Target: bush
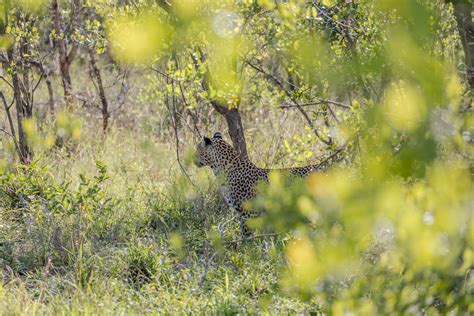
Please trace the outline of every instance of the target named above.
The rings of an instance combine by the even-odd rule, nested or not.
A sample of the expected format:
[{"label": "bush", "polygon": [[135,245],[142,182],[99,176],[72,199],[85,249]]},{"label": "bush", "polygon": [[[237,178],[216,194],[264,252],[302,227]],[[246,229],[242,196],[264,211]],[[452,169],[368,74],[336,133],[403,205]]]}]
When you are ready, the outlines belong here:
[{"label": "bush", "polygon": [[37,161],[27,166],[21,166],[16,173],[12,173],[1,177],[0,197],[3,228],[1,232],[2,248],[2,261],[20,273],[24,273],[47,266],[50,261],[58,268],[69,265],[74,265],[76,261],[81,260],[86,253],[90,253],[104,241],[113,243],[117,241],[117,231],[122,229],[120,219],[114,216],[114,211],[120,206],[120,201],[105,195],[103,188],[107,179],[107,168],[99,162],[96,163],[98,174],[90,179],[80,175],[81,183],[73,190],[68,182],[56,183],[52,175],[46,166],[41,166]]}]

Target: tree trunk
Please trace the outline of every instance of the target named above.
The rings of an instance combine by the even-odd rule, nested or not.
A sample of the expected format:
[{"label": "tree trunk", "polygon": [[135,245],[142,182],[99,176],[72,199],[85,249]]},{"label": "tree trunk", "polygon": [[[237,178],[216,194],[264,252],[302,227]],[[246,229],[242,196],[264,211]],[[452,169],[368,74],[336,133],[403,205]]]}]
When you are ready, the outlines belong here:
[{"label": "tree trunk", "polygon": [[66,60],[66,59],[62,57],[62,54],[60,54],[60,62],[59,60],[60,65],[60,69],[63,88],[65,101],[66,103],[70,103],[72,99],[72,88],[71,79],[69,71],[69,64]]},{"label": "tree trunk", "polygon": [[241,159],[245,159],[248,158],[248,154],[247,150],[245,137],[244,130],[240,113],[238,108],[227,109],[229,108],[224,105],[220,104],[216,101],[212,101],[211,103],[216,110],[223,115],[226,120],[228,128],[228,132],[233,144],[233,148],[238,152]]},{"label": "tree trunk", "polygon": [[[6,50],[7,58],[2,60],[2,65],[3,69],[7,69],[11,77],[11,87],[13,92],[16,114],[18,141],[16,138],[16,134],[12,118],[10,112],[10,108],[6,103],[3,93],[0,94],[4,105],[7,117],[11,130],[11,135],[15,142],[15,144],[21,163],[28,164],[31,160],[33,156],[33,151],[28,143],[23,124],[25,118],[31,118],[33,113],[33,96],[34,90],[30,90],[30,75],[31,63],[22,57],[30,55],[29,47],[25,41],[25,37],[20,37],[20,41],[17,45],[14,43]],[[3,7],[4,18],[0,26],[0,35],[6,34],[6,27],[9,23],[9,3],[7,2]],[[18,21],[21,21],[19,13],[16,17]]]},{"label": "tree trunk", "polygon": [[458,25],[458,29],[465,56],[466,69],[467,79],[471,90],[474,90],[474,24],[472,21],[472,14],[473,4],[468,0],[448,0],[447,1],[453,3],[454,13]]},{"label": "tree trunk", "polygon": [[229,109],[228,107],[223,105],[219,102],[215,100],[212,100],[211,103],[214,108],[219,113],[224,116],[228,127],[228,132],[233,144],[233,148],[237,151],[242,159],[248,158],[245,136],[240,113],[238,109],[236,108]]},{"label": "tree trunk", "polygon": [[[32,114],[32,107],[26,103],[30,100],[25,100],[22,96],[22,90],[20,86],[20,78],[19,80],[17,69],[13,69],[11,73],[12,83],[17,117],[18,139],[19,156],[21,163],[26,164],[30,162],[33,155],[33,152],[29,145],[27,141],[26,135],[24,131],[23,124],[24,118],[30,118]],[[10,65],[11,65],[14,60],[14,56],[13,47],[7,50],[7,53]]]},{"label": "tree trunk", "polygon": [[[233,148],[238,152],[241,159],[248,159],[248,154],[246,144],[245,136],[241,116],[238,108],[229,109],[229,107],[225,105],[226,104],[218,100],[214,99],[211,100],[211,104],[215,110],[219,113],[224,116],[229,130],[228,132],[233,144]],[[205,91],[209,92],[210,88],[209,84],[211,76],[209,69],[206,69],[206,71],[202,81],[202,86]],[[191,54],[195,68],[198,72],[200,66],[199,62],[195,54]],[[200,50],[200,56],[201,64],[205,63],[205,55]]]},{"label": "tree trunk", "polygon": [[[72,102],[72,85],[70,73],[70,66],[74,59],[77,52],[78,46],[77,42],[73,42],[71,48],[68,53],[67,41],[67,37],[62,27],[62,17],[60,11],[58,0],[52,0],[52,7],[55,33],[54,43],[58,50],[59,58],[59,65],[64,93],[64,97],[66,104]],[[77,26],[81,9],[81,5],[80,0],[72,0],[71,21],[71,32],[73,33]]]},{"label": "tree trunk", "polygon": [[97,65],[93,49],[90,49],[89,52],[90,62],[93,78],[96,82],[96,87],[98,91],[102,106],[103,131],[106,132],[108,125],[108,120],[110,116],[108,109],[108,102],[106,97],[101,74],[99,69]]},{"label": "tree trunk", "polygon": [[229,134],[231,138],[233,143],[233,147],[239,154],[242,159],[248,158],[248,154],[246,144],[245,136],[243,127],[240,113],[237,107],[229,110],[225,116],[229,130]]},{"label": "tree trunk", "polygon": [[49,97],[48,101],[50,114],[54,116],[55,112],[55,111],[54,90],[52,86],[51,73],[49,67],[45,65],[40,61],[40,67],[44,77],[48,92],[48,97]]}]

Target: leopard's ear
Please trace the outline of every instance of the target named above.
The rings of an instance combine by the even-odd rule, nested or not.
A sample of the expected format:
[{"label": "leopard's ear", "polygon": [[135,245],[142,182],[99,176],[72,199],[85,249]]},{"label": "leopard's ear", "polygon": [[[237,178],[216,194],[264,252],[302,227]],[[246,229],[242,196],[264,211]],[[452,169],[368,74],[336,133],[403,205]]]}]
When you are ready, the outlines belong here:
[{"label": "leopard's ear", "polygon": [[212,143],[211,139],[207,138],[209,137],[204,137],[204,142],[206,146],[213,144]]},{"label": "leopard's ear", "polygon": [[215,139],[222,139],[222,134],[220,132],[216,132],[213,137]]}]

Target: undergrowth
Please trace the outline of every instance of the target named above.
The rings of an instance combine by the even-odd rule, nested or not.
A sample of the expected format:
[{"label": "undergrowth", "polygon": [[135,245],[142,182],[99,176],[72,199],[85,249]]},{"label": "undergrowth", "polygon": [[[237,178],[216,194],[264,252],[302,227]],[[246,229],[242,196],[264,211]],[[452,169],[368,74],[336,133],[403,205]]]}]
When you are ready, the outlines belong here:
[{"label": "undergrowth", "polygon": [[[146,139],[136,145],[136,138],[122,131],[112,133],[125,133],[120,137],[111,136],[106,142],[92,140],[78,145],[74,150],[75,159],[65,158],[65,151],[42,153],[30,166],[22,166],[1,177],[0,194],[0,264],[4,278],[0,285],[0,310],[2,314],[46,314],[55,313],[96,314],[189,313],[194,312],[224,314],[251,313],[299,313],[318,309],[316,302],[305,302],[280,295],[278,289],[279,269],[285,265],[284,252],[285,239],[284,235],[242,242],[234,214],[225,207],[219,196],[212,173],[186,165],[191,172],[191,181],[180,171],[169,148]],[[157,159],[158,155],[167,159]]]}]

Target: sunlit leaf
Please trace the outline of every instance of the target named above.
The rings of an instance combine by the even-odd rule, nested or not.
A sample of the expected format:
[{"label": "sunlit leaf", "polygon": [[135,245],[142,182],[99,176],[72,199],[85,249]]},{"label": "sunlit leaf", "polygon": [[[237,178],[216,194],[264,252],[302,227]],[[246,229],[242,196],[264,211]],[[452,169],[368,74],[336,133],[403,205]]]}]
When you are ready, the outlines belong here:
[{"label": "sunlit leaf", "polygon": [[170,35],[170,31],[168,27],[162,23],[157,15],[150,13],[144,13],[134,17],[125,16],[113,21],[109,21],[108,34],[110,39],[112,54],[121,61],[128,63],[148,63],[152,61],[157,54],[161,52],[166,46],[167,39]]},{"label": "sunlit leaf", "polygon": [[404,131],[412,131],[420,126],[426,115],[426,106],[425,101],[421,92],[406,82],[400,82],[392,85],[386,93],[384,106],[384,110],[387,118],[394,128]]}]

